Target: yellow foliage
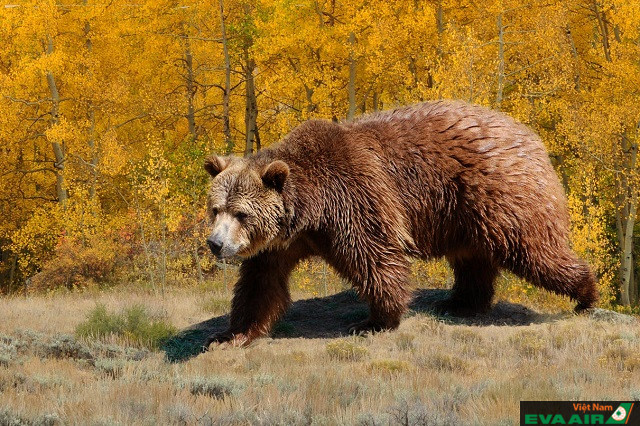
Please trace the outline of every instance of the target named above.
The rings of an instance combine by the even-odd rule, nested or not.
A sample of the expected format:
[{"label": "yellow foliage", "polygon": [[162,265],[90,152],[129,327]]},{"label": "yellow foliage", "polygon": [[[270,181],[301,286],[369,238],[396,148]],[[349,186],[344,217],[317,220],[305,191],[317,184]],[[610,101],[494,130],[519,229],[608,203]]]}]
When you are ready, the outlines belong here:
[{"label": "yellow foliage", "polygon": [[[619,291],[621,260],[631,204],[638,204],[638,168],[634,158],[640,136],[640,64],[640,7],[636,0],[584,1],[530,1],[525,7],[516,0],[489,0],[479,9],[471,0],[346,2],[261,0],[251,3],[225,0],[223,17],[216,2],[148,0],[66,5],[59,2],[26,0],[0,9],[0,141],[0,179],[0,290],[7,291],[44,268],[63,238],[84,242],[96,236],[124,232],[135,249],[130,260],[141,271],[138,278],[153,283],[180,282],[190,266],[200,281],[215,268],[199,251],[206,233],[204,194],[207,178],[200,168],[205,156],[212,153],[241,153],[245,151],[248,70],[253,68],[258,115],[256,123],[262,147],[272,144],[305,119],[318,118],[341,120],[351,115],[431,99],[458,98],[499,109],[533,127],[541,136],[569,196],[573,248],[591,263],[598,276],[603,306],[615,304]],[[314,296],[344,286],[335,274],[316,262],[305,264],[294,277],[294,288]],[[444,262],[415,263],[412,280],[431,286],[450,286],[452,274]],[[228,134],[224,135],[226,75],[229,79]],[[516,298],[523,292],[510,280],[503,290]],[[229,66],[226,70],[223,44],[227,47]]]}]

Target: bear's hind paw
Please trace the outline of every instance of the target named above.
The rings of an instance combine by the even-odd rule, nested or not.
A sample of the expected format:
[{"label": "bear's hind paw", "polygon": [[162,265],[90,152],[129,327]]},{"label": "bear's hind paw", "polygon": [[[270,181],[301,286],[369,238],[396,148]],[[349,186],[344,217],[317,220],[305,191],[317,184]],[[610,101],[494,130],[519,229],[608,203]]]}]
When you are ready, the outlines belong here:
[{"label": "bear's hind paw", "polygon": [[395,327],[390,327],[371,320],[372,319],[368,319],[363,321],[350,325],[348,329],[348,334],[357,335],[361,335],[372,334],[383,331],[392,329]]},{"label": "bear's hind paw", "polygon": [[593,303],[579,303],[575,306],[574,310],[574,314],[589,314],[593,309]]}]

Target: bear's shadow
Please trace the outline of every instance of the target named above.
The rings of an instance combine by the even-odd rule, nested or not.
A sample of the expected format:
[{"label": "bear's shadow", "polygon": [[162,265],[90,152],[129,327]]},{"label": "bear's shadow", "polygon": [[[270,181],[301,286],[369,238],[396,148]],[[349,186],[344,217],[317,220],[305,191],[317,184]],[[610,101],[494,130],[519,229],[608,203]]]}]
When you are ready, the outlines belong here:
[{"label": "bear's shadow", "polygon": [[[329,296],[295,301],[285,315],[274,327],[271,334],[272,338],[333,338],[347,335],[348,325],[364,319],[368,316],[368,306],[359,300],[353,289]],[[448,323],[484,326],[493,325],[506,325],[515,326],[552,321],[561,317],[540,314],[522,305],[501,301],[495,304],[489,312],[464,318],[441,315],[435,312],[436,303],[448,297],[450,291],[439,289],[420,289],[415,291],[407,317],[420,313],[426,313],[437,319]],[[202,322],[189,327],[167,341],[162,347],[169,362],[178,362],[185,361],[201,353],[204,342],[209,335],[224,331],[228,325],[229,315],[223,315]]]}]

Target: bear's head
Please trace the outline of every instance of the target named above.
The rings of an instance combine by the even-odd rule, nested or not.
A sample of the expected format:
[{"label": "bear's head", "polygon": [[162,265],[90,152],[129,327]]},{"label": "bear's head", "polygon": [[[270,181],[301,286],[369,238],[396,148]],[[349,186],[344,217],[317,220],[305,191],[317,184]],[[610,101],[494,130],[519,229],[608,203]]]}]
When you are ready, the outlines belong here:
[{"label": "bear's head", "polygon": [[213,229],[206,242],[213,254],[220,258],[227,258],[235,256],[250,257],[269,246],[279,234],[285,220],[286,209],[282,194],[290,169],[285,162],[277,160],[261,166],[240,158],[211,156],[205,162],[205,170],[213,177],[207,197],[207,210]]}]

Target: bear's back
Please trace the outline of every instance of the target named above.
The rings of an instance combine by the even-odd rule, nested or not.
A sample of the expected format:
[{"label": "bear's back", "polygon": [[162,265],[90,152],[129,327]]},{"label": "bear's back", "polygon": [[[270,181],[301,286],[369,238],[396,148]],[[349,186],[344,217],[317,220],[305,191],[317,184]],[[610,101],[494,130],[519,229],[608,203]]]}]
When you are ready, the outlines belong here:
[{"label": "bear's back", "polygon": [[[487,152],[494,147],[499,148],[499,143],[508,143],[507,149],[522,148],[529,152],[534,151],[544,153],[544,147],[538,136],[528,127],[505,114],[481,106],[458,101],[432,101],[368,114],[343,123],[343,127],[353,133],[378,132],[383,138],[382,142],[396,145],[398,141],[406,140],[415,143],[435,143],[449,147],[463,146],[481,153]],[[467,146],[482,140],[494,142],[490,144],[483,144],[479,147]]]},{"label": "bear's back", "polygon": [[437,101],[424,103],[368,115],[344,124],[347,136],[344,145],[353,147],[364,144],[381,159],[386,171],[394,179],[398,194],[386,194],[396,198],[414,218],[439,217],[436,222],[443,223],[449,218],[457,217],[457,223],[467,223],[468,230],[489,223],[494,225],[474,232],[494,241],[510,239],[502,233],[516,222],[523,223],[548,222],[551,217],[559,229],[558,234],[563,237],[568,226],[564,193],[541,140],[533,131],[503,113],[457,101]]}]

